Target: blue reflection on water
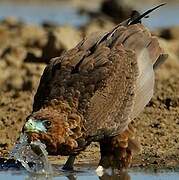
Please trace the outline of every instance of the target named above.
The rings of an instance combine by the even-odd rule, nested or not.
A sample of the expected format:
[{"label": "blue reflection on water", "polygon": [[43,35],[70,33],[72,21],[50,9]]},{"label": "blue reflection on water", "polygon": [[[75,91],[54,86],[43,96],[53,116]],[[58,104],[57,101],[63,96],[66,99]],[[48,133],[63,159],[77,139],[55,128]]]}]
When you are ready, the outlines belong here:
[{"label": "blue reflection on water", "polygon": [[[21,19],[28,23],[35,23],[37,24],[41,23],[46,20],[54,22],[60,24],[70,24],[75,26],[79,26],[83,24],[88,21],[89,18],[85,15],[81,16],[77,13],[77,9],[72,7],[69,5],[60,4],[54,5],[36,5],[30,4],[26,5],[22,4],[2,4],[1,2],[0,7],[0,19],[2,19],[5,17],[9,16],[13,16]],[[144,19],[144,24],[151,28],[164,27],[179,24],[178,11],[179,13],[179,4],[175,5],[170,5],[168,4],[151,13],[149,18],[145,20]],[[148,9],[154,6],[151,5],[149,6],[144,8],[140,8],[140,12],[144,12],[144,10]]]},{"label": "blue reflection on water", "polygon": [[[87,180],[85,179],[94,180],[108,180],[109,178],[109,176],[102,177],[100,178],[97,176],[96,175],[94,170],[89,170],[86,172],[77,173],[69,174],[64,176],[63,174],[59,175],[55,175],[54,177],[48,177],[41,175],[27,175],[25,171],[12,171],[0,172],[0,179],[4,179],[9,180],[11,179],[16,180],[46,180],[44,179],[51,180]],[[111,180],[144,180],[175,180],[179,179],[179,172],[162,172],[158,173],[140,172],[135,172],[133,171],[128,174],[127,178],[121,179],[119,176],[119,179],[117,175],[110,177]]]},{"label": "blue reflection on water", "polygon": [[19,5],[13,4],[0,4],[0,19],[2,19],[8,16],[11,16],[19,18],[28,23],[34,23],[38,24],[41,23],[46,20],[61,24],[70,24],[76,26],[78,26],[85,23],[88,19],[87,16],[79,16],[76,9],[69,6],[62,6],[57,4],[56,6],[52,5],[51,6],[47,5],[48,6],[42,5],[44,6],[36,5],[31,5],[33,4],[28,5],[18,4]]},{"label": "blue reflection on water", "polygon": [[[149,18],[145,19],[147,20],[144,19],[144,24],[145,24],[149,27],[153,29],[159,27],[167,27],[175,25],[179,25],[179,20],[178,16],[179,10],[179,4],[174,5],[170,5],[168,4],[155,11],[150,14]],[[146,10],[154,6],[150,6],[150,7],[144,9]],[[143,12],[143,9],[142,11],[139,12]]]}]

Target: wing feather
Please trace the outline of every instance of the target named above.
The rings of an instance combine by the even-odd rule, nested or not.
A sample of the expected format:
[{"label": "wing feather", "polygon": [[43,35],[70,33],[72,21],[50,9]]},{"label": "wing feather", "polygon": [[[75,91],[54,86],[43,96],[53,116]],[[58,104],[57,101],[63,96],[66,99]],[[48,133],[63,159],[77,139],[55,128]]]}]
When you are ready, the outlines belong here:
[{"label": "wing feather", "polygon": [[125,130],[129,123],[134,118],[140,113],[151,98],[153,94],[154,84],[154,75],[153,66],[162,54],[162,50],[156,40],[143,25],[139,24],[124,26],[119,26],[103,36],[99,35],[91,36],[86,38],[73,49],[68,51],[58,58],[51,60],[50,64],[47,66],[42,77],[36,94],[34,100],[34,111],[38,110],[48,101],[60,98],[65,100],[69,103],[75,99],[78,99],[77,110],[84,118],[83,123],[85,127],[87,135],[92,136],[97,136],[103,134],[114,135]]}]

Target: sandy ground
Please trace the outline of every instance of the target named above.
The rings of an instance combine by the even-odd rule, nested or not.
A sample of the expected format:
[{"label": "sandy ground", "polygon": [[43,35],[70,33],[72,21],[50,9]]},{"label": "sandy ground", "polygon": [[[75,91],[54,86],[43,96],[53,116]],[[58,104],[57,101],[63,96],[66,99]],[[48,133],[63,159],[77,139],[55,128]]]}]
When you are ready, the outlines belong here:
[{"label": "sandy ground", "polygon": [[[95,22],[91,22],[91,24],[82,29],[75,29],[71,27],[37,27],[21,24],[13,19],[9,19],[0,23],[0,137],[0,157],[7,157],[9,152],[15,143],[17,138],[19,135],[27,115],[31,112],[33,96],[37,87],[40,76],[45,66],[44,61],[51,57],[51,54],[44,54],[49,47],[58,55],[64,50],[71,48],[70,46],[76,43],[86,34],[97,29],[104,28],[109,29],[113,24],[106,24],[101,27]],[[163,47],[169,54],[168,60],[156,71],[156,82],[155,93],[152,99],[143,112],[138,118],[133,121],[136,128],[136,133],[140,140],[141,141],[142,149],[140,153],[134,156],[133,166],[147,167],[151,166],[159,168],[174,167],[179,167],[179,52],[179,32],[176,27],[169,29],[170,37],[162,34],[161,30],[156,33],[170,40],[162,39],[160,40]],[[77,160],[78,163],[97,163],[99,159],[99,149],[98,144],[92,144],[84,153],[80,154]],[[50,157],[50,160],[54,163],[62,163],[63,158],[59,157]],[[72,44],[68,42],[73,36],[77,37]],[[63,36],[63,42],[57,34],[62,32]],[[38,63],[41,58],[42,62]]]}]

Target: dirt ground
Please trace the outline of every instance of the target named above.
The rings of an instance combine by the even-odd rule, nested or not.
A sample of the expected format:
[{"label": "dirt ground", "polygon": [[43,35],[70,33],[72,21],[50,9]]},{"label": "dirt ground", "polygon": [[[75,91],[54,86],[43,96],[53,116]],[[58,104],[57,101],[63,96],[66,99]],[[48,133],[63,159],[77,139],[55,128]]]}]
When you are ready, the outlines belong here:
[{"label": "dirt ground", "polygon": [[[0,23],[0,137],[0,157],[7,157],[9,152],[15,143],[19,135],[27,115],[31,112],[32,108],[33,96],[38,85],[40,76],[45,66],[45,62],[53,56],[60,55],[62,51],[70,48],[82,38],[86,34],[94,30],[102,28],[96,22],[92,22],[82,29],[75,29],[71,27],[55,27],[49,24],[45,27],[39,27],[26,25],[13,19],[6,19]],[[169,53],[169,59],[156,71],[156,82],[155,93],[152,99],[145,109],[134,122],[136,129],[136,133],[140,140],[142,147],[142,151],[134,156],[133,166],[147,167],[152,166],[159,168],[174,167],[179,167],[179,52],[179,27],[166,29],[167,35],[164,30],[154,32],[165,38],[160,41],[166,52]],[[77,162],[87,163],[92,162],[96,163],[99,159],[99,149],[98,144],[92,144],[85,152],[79,155]],[[49,157],[53,163],[60,163],[63,158],[59,157]],[[113,24],[101,24],[103,29],[110,29]],[[48,48],[52,49],[52,54],[46,52]],[[73,39],[74,43],[69,43],[69,39]],[[63,42],[60,37],[63,36]],[[76,39],[73,38],[75,35]]]}]

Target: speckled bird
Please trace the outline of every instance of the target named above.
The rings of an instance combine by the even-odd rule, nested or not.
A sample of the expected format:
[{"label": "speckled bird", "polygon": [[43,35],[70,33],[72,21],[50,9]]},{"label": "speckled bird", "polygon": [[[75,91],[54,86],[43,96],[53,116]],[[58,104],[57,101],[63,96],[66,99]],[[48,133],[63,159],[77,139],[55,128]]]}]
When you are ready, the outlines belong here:
[{"label": "speckled bird", "polygon": [[27,120],[23,128],[23,132],[27,133],[29,142],[39,140],[46,145],[49,155],[60,155],[69,157],[63,169],[72,169],[76,156],[88,146],[92,142],[99,142],[101,157],[99,165],[105,168],[111,167],[117,169],[127,168],[130,165],[134,152],[139,149],[139,144],[135,136],[135,132],[131,122],[133,121],[148,103],[153,95],[154,85],[154,69],[168,57],[163,52],[156,37],[151,34],[148,29],[141,24],[141,19],[147,16],[151,12],[163,4],[147,11],[141,15],[136,12],[128,19],[115,27],[109,32],[102,34],[95,33],[85,38],[74,48],[65,52],[61,56],[52,59],[45,69],[41,78],[40,83],[34,98],[33,111],[27,118]]}]

